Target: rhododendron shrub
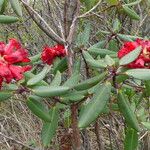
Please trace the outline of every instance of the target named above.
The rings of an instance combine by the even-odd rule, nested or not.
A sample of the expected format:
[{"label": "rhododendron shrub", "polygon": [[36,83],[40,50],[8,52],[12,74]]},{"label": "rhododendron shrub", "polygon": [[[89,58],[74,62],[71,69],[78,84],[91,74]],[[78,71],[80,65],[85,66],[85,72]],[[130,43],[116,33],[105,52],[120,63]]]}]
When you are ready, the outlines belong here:
[{"label": "rhododendron shrub", "polygon": [[[89,139],[101,149],[127,150],[150,149],[141,147],[146,143],[141,141],[149,138],[147,130],[150,130],[149,106],[150,102],[150,41],[147,34],[144,36],[140,30],[144,22],[148,16],[140,5],[144,3],[149,4],[145,1],[113,0],[90,0],[92,1],[83,0],[47,1],[41,1],[44,8],[44,13],[42,9],[38,10],[41,4],[40,1],[31,2],[23,0],[21,1],[16,0],[14,1],[9,1],[12,8],[17,16],[22,16],[21,7],[21,2],[29,16],[35,23],[45,35],[39,36],[38,41],[37,55],[29,57],[28,52],[33,50],[31,46],[28,51],[17,39],[7,39],[9,43],[0,42],[0,103],[13,98],[14,94],[19,94],[19,99],[22,95],[22,100],[36,117],[41,120],[42,124],[41,134],[42,148],[68,150],[82,150],[93,149],[90,145]],[[0,23],[12,23],[20,20],[16,17],[8,16],[1,9],[0,11],[3,15],[0,15]],[[47,35],[46,43],[41,40]],[[55,143],[55,136],[61,135]],[[135,33],[135,35],[127,35],[124,33]],[[135,23],[138,29],[132,29]],[[41,149],[35,145],[32,149]],[[101,135],[107,136],[106,140]],[[49,146],[54,142],[55,146]],[[48,14],[52,9],[52,14]],[[50,9],[55,6],[57,8]],[[107,14],[107,10],[111,12]],[[4,135],[4,139],[8,137]],[[17,140],[13,140],[20,144]],[[43,3],[46,3],[46,8]],[[107,133],[103,134],[104,130]],[[26,144],[21,145],[26,146]]]}]

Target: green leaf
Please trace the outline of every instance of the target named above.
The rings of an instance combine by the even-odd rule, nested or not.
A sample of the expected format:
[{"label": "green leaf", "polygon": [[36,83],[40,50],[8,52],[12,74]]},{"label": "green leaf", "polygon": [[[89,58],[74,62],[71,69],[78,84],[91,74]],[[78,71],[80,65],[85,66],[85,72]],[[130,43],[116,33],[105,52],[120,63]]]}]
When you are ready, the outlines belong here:
[{"label": "green leaf", "polygon": [[150,130],[150,122],[140,122],[144,125],[143,126],[149,130]]},{"label": "green leaf", "polygon": [[61,74],[58,70],[54,78],[50,84],[50,86],[59,86],[61,83]]},{"label": "green leaf", "polygon": [[109,83],[107,83],[102,86],[100,86],[99,91],[100,92],[97,92],[89,103],[85,106],[83,110],[81,110],[81,112],[79,116],[79,122],[78,124],[79,128],[85,128],[91,124],[102,112],[106,105],[110,97],[111,89],[111,84]]},{"label": "green leaf", "polygon": [[47,111],[44,107],[42,103],[40,101],[36,100],[36,97],[32,98],[34,97],[29,97],[29,98],[26,103],[27,103],[28,108],[33,112],[31,113],[33,113],[37,116],[44,121],[49,122],[51,121],[51,118]]},{"label": "green leaf", "polygon": [[64,58],[60,60],[59,61],[55,66],[54,64],[53,73],[56,74],[58,70],[59,72],[60,70],[60,74],[61,73],[67,69],[67,60],[68,59]]},{"label": "green leaf", "polygon": [[19,0],[9,0],[12,7],[14,11],[18,16],[22,17],[22,8],[19,2]]},{"label": "green leaf", "polygon": [[18,21],[20,19],[18,18],[13,16],[1,15],[0,16],[0,23],[7,24],[14,23]]},{"label": "green leaf", "polygon": [[108,55],[105,56],[105,61],[108,66],[113,66],[115,63],[115,61]]},{"label": "green leaf", "polygon": [[69,79],[63,84],[63,86],[67,86],[71,88],[72,87],[73,87],[79,82],[80,78],[80,74],[75,72],[76,73],[73,73]]},{"label": "green leaf", "polygon": [[113,5],[117,5],[119,1],[117,0],[106,0],[108,4],[112,6]]},{"label": "green leaf", "polygon": [[47,74],[50,70],[51,69],[50,66],[45,66],[42,71],[38,74],[34,76],[33,77],[33,78],[29,79],[28,83],[27,81],[27,86],[30,86],[35,85],[44,79]]},{"label": "green leaf", "polygon": [[113,51],[106,49],[95,48],[91,48],[87,51],[90,53],[94,55],[99,55],[104,57],[104,56],[108,55],[113,56],[117,56],[117,53]]},{"label": "green leaf", "polygon": [[140,20],[140,16],[132,9],[125,5],[122,6],[122,7],[124,11],[131,19]]},{"label": "green leaf", "polygon": [[150,69],[129,69],[131,70],[127,70],[125,73],[129,76],[131,76],[138,79],[143,80],[150,80]]},{"label": "green leaf", "polygon": [[122,34],[117,34],[117,35],[121,40],[128,41],[133,41],[137,39],[137,38],[142,39],[144,38],[136,36]]},{"label": "green leaf", "polygon": [[95,60],[87,51],[83,51],[83,55],[85,59],[89,66],[96,68],[106,68],[107,66],[104,60]]},{"label": "green leaf", "polygon": [[113,24],[113,31],[115,32],[119,32],[121,28],[121,24],[119,20],[119,19],[116,18]]},{"label": "green leaf", "polygon": [[138,57],[140,54],[142,50],[142,47],[140,46],[138,47],[129,53],[125,55],[125,56],[120,59],[119,64],[122,65],[126,65],[132,62],[137,58],[138,58]]},{"label": "green leaf", "polygon": [[55,107],[54,107],[50,110],[49,114],[51,118],[51,122],[49,123],[47,122],[43,123],[43,127],[42,129],[41,136],[42,142],[44,146],[45,147],[49,146],[52,139],[54,137],[56,133],[57,127],[58,129],[58,124],[59,116],[58,109]]},{"label": "green leaf", "polygon": [[129,103],[127,98],[125,96],[123,92],[119,91],[118,96],[118,104],[119,108],[123,115],[128,125],[134,129],[138,131],[140,130],[140,127],[139,127],[137,119],[135,115],[130,106],[130,103]]},{"label": "green leaf", "polygon": [[0,102],[7,100],[13,95],[13,93],[9,91],[0,91]]},{"label": "green leaf", "polygon": [[50,86],[37,86],[39,87],[35,87],[33,90],[34,93],[38,96],[45,97],[49,97],[60,96],[67,93],[68,92],[70,88],[69,87],[61,86],[54,86],[56,87]]},{"label": "green leaf", "polygon": [[106,41],[104,39],[103,41],[99,41],[99,42],[93,45],[87,49],[89,52],[90,49],[97,48],[103,48],[105,44]]},{"label": "green leaf", "polygon": [[144,82],[146,89],[145,89],[147,97],[148,96],[150,96],[150,80]]},{"label": "green leaf", "polygon": [[88,94],[88,91],[86,90],[82,91],[73,91],[62,96],[62,100],[65,102],[77,102],[83,99],[85,96],[86,95]]},{"label": "green leaf", "polygon": [[78,84],[73,87],[74,89],[79,90],[85,90],[90,88],[97,84],[106,77],[107,73],[108,72],[105,72],[101,73],[101,74],[94,77],[81,82],[81,83]]},{"label": "green leaf", "polygon": [[91,31],[91,27],[90,23],[86,23],[85,27],[83,32],[80,32],[77,38],[77,45],[78,47],[85,46],[89,43],[89,40]]},{"label": "green leaf", "polygon": [[36,62],[40,60],[41,54],[37,54],[37,55],[30,57],[30,59],[32,63]]},{"label": "green leaf", "polygon": [[[28,81],[36,76],[36,75],[31,72],[26,72],[25,74],[24,72],[25,79],[23,83],[23,84],[27,84]],[[35,85],[41,85],[39,86],[43,85],[47,86],[49,84],[47,83],[43,80],[40,81],[40,82]]]},{"label": "green leaf", "polygon": [[3,14],[7,5],[7,0],[0,0],[0,14]]},{"label": "green leaf", "polygon": [[124,5],[125,6],[133,6],[138,4],[143,0],[138,0]]},{"label": "green leaf", "polygon": [[124,148],[124,150],[137,150],[138,144],[138,136],[137,131],[131,128],[128,128],[127,131],[125,139]]}]

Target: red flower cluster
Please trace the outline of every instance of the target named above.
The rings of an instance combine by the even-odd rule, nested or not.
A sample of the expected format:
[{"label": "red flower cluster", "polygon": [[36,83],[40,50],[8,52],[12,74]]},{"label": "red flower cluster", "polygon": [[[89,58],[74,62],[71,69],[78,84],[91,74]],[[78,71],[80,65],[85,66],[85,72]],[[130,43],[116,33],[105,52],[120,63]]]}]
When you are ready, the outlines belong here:
[{"label": "red flower cluster", "polygon": [[118,52],[118,57],[119,59],[126,55],[127,54],[135,49],[140,46],[142,46],[142,50],[140,54],[136,60],[127,65],[128,68],[150,68],[150,42],[149,40],[145,40],[137,39],[136,41],[132,42],[125,42],[121,49]]},{"label": "red flower cluster", "polygon": [[62,45],[58,45],[60,44],[56,45],[53,47],[51,47],[45,46],[42,53],[41,58],[43,62],[48,64],[51,65],[56,57],[64,57],[66,55],[66,51],[64,46]]},{"label": "red flower cluster", "polygon": [[10,83],[13,79],[18,81],[19,80],[23,78],[23,73],[30,70],[31,68],[32,67],[28,65],[26,66],[20,66],[16,64],[19,63],[30,62],[30,59],[28,58],[28,54],[26,50],[22,48],[20,43],[15,39],[11,39],[8,44],[3,43],[5,42],[0,42],[0,89],[2,85],[3,80],[4,81],[7,83]]}]

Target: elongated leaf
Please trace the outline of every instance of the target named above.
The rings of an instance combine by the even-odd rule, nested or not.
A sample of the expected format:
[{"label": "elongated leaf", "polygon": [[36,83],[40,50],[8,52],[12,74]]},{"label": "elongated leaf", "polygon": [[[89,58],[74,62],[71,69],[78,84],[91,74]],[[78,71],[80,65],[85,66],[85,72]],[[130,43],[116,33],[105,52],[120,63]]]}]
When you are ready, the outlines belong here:
[{"label": "elongated leaf", "polygon": [[88,52],[90,49],[99,48],[103,48],[105,44],[106,41],[104,40],[102,41],[101,41],[95,44],[88,48]]},{"label": "elongated leaf", "polygon": [[120,110],[122,113],[128,125],[134,129],[138,131],[140,130],[140,127],[139,127],[137,119],[133,111],[132,110],[128,101],[128,98],[127,100],[123,92],[119,91],[118,98],[118,105],[120,109]]},{"label": "elongated leaf", "polygon": [[50,84],[50,86],[59,86],[61,83],[61,74],[58,70],[54,78]]},{"label": "elongated leaf", "polygon": [[81,110],[81,112],[79,116],[79,122],[78,124],[79,128],[84,128],[86,127],[96,119],[101,113],[105,107],[110,97],[111,90],[111,86],[110,83],[107,83],[102,86],[100,86],[99,91],[100,92],[97,92],[89,103],[85,106],[83,110]]},{"label": "elongated leaf", "polygon": [[80,74],[75,72],[76,73],[73,73],[71,77],[63,84],[63,86],[67,86],[70,87],[70,88],[74,86],[79,82],[80,78]]},{"label": "elongated leaf", "polygon": [[22,8],[20,2],[19,4],[19,0],[9,0],[12,7],[14,11],[18,16],[22,17]]},{"label": "elongated leaf", "polygon": [[132,9],[125,5],[123,5],[123,9],[124,11],[131,19],[140,20],[140,16]]},{"label": "elongated leaf", "polygon": [[41,54],[37,54],[37,55],[30,57],[31,62],[33,63],[39,61],[40,59]]},{"label": "elongated leaf", "polygon": [[28,108],[37,116],[44,121],[49,122],[51,121],[51,118],[49,114],[44,108],[41,102],[40,104],[40,101],[34,99],[36,98],[31,97],[33,98],[29,98],[26,103],[27,103]]},{"label": "elongated leaf", "polygon": [[127,131],[125,139],[124,148],[124,150],[137,150],[138,142],[138,136],[137,131],[131,128],[128,128]]},{"label": "elongated leaf", "polygon": [[82,91],[74,91],[70,93],[68,93],[62,96],[62,100],[65,102],[77,102],[83,99],[85,96],[86,95],[88,94],[88,91],[86,90]]},{"label": "elongated leaf", "polygon": [[108,72],[104,72],[99,75],[94,77],[81,82],[81,83],[78,84],[74,86],[74,89],[79,90],[84,90],[88,89],[92,87],[98,83],[106,77],[107,73]]},{"label": "elongated leaf", "polygon": [[13,95],[13,93],[9,91],[0,91],[0,102],[7,100]]},{"label": "elongated leaf", "polygon": [[143,0],[137,0],[137,1],[125,4],[125,6],[133,6],[138,4]]},{"label": "elongated leaf", "polygon": [[108,66],[113,66],[115,63],[115,61],[108,55],[105,56],[105,61]]},{"label": "elongated leaf", "polygon": [[142,39],[144,38],[141,37],[129,35],[119,34],[116,35],[121,39],[125,41],[133,41],[137,39],[137,38]]},{"label": "elongated leaf", "polygon": [[50,86],[37,86],[39,87],[35,87],[33,90],[34,93],[38,96],[45,97],[49,97],[60,96],[67,93],[68,92],[70,88],[69,87],[61,86],[54,86],[56,87]]},{"label": "elongated leaf", "polygon": [[150,96],[150,80],[144,82],[145,84],[146,89],[145,89],[147,97],[148,96]]},{"label": "elongated leaf", "polygon": [[[24,84],[26,85],[28,81],[36,76],[36,75],[31,72],[26,72],[25,74],[24,72],[25,79],[23,83]],[[40,81],[40,82],[35,85],[37,85],[41,86],[41,85],[45,86],[43,85],[47,86],[49,84],[47,83],[43,80]]]},{"label": "elongated leaf", "polygon": [[113,25],[113,31],[115,32],[119,32],[119,31],[121,28],[121,24],[119,20],[119,19],[116,18]]},{"label": "elongated leaf", "polygon": [[106,49],[94,48],[92,48],[88,50],[88,52],[94,55],[101,55],[102,56],[109,55],[112,56],[110,55],[116,56],[117,55],[116,52]]},{"label": "elongated leaf", "polygon": [[149,130],[150,130],[150,122],[140,122],[144,125],[143,126]]},{"label": "elongated leaf", "polygon": [[107,63],[106,65],[105,61],[101,60],[94,60],[94,59],[86,50],[85,52],[84,50],[83,55],[85,59],[89,66],[90,64],[91,67],[98,68],[106,68],[107,67]]},{"label": "elongated leaf", "polygon": [[46,122],[43,124],[42,133],[41,132],[41,137],[43,144],[45,147],[50,145],[50,143],[52,139],[55,135],[56,131],[58,127],[58,121],[59,117],[58,110],[55,106],[54,108],[51,109],[53,110],[50,110],[49,114],[51,118],[51,122],[50,123]]},{"label": "elongated leaf", "polygon": [[140,54],[142,50],[142,47],[140,46],[138,47],[134,50],[129,53],[120,59],[119,64],[122,65],[126,65],[134,61]]},{"label": "elongated leaf", "polygon": [[127,71],[126,70],[126,74],[135,78],[143,80],[150,80],[150,69],[131,69]]},{"label": "elongated leaf", "polygon": [[0,13],[1,15],[2,11],[5,0],[1,0],[0,3]]},{"label": "elongated leaf", "polygon": [[56,74],[58,70],[59,72],[60,70],[60,74],[61,73],[67,69],[67,59],[65,58],[61,59],[63,60],[59,60],[59,62],[55,65],[53,69],[53,73]]},{"label": "elongated leaf", "polygon": [[0,23],[7,24],[14,23],[18,21],[19,19],[17,17],[4,15],[0,15]]},{"label": "elongated leaf", "polygon": [[88,44],[90,36],[91,28],[91,27],[90,23],[86,23],[85,27],[83,32],[80,32],[77,38],[77,43],[78,47],[82,46],[86,46]]},{"label": "elongated leaf", "polygon": [[50,66],[45,66],[42,71],[38,74],[34,76],[32,77],[34,78],[29,79],[29,81],[27,83],[28,86],[31,86],[36,84],[43,80],[49,71],[50,70]]}]

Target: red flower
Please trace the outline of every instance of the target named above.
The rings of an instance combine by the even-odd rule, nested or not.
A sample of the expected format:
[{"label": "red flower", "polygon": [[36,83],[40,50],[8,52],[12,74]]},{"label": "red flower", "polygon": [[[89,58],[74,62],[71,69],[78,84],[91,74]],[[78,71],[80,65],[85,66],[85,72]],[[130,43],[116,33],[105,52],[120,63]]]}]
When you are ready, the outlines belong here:
[{"label": "red flower", "polygon": [[60,44],[56,45],[53,47],[51,47],[45,46],[42,53],[41,58],[43,62],[48,64],[51,65],[56,57],[64,57],[66,55],[66,51],[64,46],[62,45],[58,45]]},{"label": "red flower", "polygon": [[128,68],[150,68],[150,42],[149,40],[145,40],[137,39],[136,41],[132,42],[125,42],[124,44],[118,52],[118,58],[120,59],[124,56],[137,48],[137,47],[142,46],[142,50],[140,54],[136,60],[127,65]]},{"label": "red flower", "polygon": [[24,49],[22,48],[20,43],[15,39],[11,39],[7,45],[6,46],[4,42],[0,42],[0,89],[2,85],[3,80],[4,81],[7,83],[10,83],[13,79],[18,81],[19,80],[23,78],[23,73],[30,70],[31,68],[31,66],[19,66],[15,63],[19,63],[28,62],[31,60],[28,57],[28,52]]}]

